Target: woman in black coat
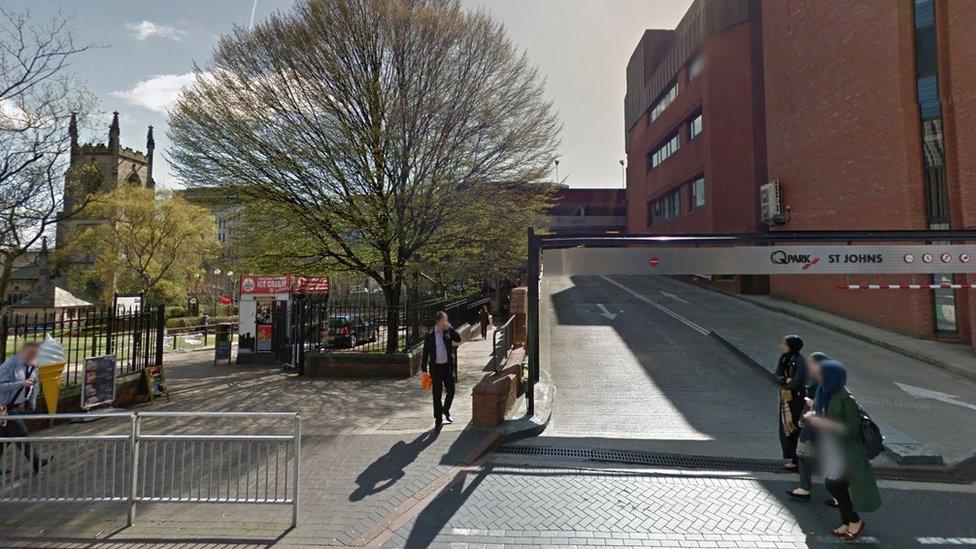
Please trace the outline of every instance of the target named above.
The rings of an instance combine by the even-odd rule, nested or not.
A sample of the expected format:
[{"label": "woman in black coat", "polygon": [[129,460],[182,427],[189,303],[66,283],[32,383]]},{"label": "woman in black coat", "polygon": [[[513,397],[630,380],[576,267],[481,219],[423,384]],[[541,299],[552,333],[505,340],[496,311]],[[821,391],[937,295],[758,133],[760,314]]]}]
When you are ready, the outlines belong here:
[{"label": "woman in black coat", "polygon": [[776,380],[779,385],[779,435],[784,459],[788,460],[783,468],[794,471],[797,467],[797,456],[796,452],[800,428],[799,423],[803,413],[805,404],[805,387],[807,383],[807,373],[805,361],[800,352],[803,346],[803,340],[797,335],[788,335],[783,338],[780,347],[781,354],[775,375]]}]

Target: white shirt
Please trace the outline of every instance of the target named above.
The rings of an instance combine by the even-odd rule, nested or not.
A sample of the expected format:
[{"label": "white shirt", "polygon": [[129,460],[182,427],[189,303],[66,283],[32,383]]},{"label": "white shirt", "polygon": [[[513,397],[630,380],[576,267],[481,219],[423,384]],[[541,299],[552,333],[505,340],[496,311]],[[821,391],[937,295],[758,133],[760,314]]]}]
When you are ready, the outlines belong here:
[{"label": "white shirt", "polygon": [[444,332],[435,328],[434,332],[435,338],[435,364],[444,364],[448,363],[448,352],[444,340]]},{"label": "white shirt", "polygon": [[[19,381],[24,381],[26,378],[27,368],[32,368],[32,373],[30,379],[34,381],[36,386],[37,372],[37,368],[30,366],[22,366],[14,371],[14,377]],[[32,388],[20,390],[18,395],[14,403],[16,407],[30,400],[31,395],[34,390],[34,386],[30,387]]]}]

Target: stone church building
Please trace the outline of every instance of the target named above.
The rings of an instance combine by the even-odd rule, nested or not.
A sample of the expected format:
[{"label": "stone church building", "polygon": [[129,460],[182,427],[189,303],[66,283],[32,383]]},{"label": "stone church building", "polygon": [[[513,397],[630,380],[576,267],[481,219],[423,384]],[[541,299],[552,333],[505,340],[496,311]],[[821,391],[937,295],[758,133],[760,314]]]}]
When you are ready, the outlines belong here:
[{"label": "stone church building", "polygon": [[[63,209],[56,224],[56,246],[63,249],[77,231],[85,227],[99,224],[100,220],[85,215],[84,209],[76,215],[68,216],[89,194],[111,192],[121,184],[136,185],[142,187],[155,188],[155,182],[152,175],[154,150],[155,146],[152,125],[148,129],[145,153],[128,147],[122,147],[120,141],[119,112],[114,112],[108,135],[108,143],[80,143],[76,116],[72,115],[69,127],[70,147],[70,163],[65,178]],[[91,304],[78,296],[97,298],[98,288],[72,288],[64,277],[71,269],[83,264],[85,258],[73,258],[64,262],[56,269],[49,259],[46,238],[41,250],[28,252],[15,265],[6,295],[0,297],[10,307],[12,315],[53,314],[55,318],[70,317]],[[70,177],[84,168],[85,178]]]}]

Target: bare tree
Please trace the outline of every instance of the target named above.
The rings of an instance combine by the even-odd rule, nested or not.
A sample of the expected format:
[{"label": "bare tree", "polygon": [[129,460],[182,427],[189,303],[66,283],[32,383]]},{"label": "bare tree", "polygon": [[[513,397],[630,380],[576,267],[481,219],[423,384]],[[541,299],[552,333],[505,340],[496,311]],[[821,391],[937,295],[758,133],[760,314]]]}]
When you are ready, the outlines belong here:
[{"label": "bare tree", "polygon": [[[197,84],[184,93],[170,115],[171,157],[179,174],[191,184],[223,186],[241,198],[260,202],[278,213],[280,220],[306,232],[304,253],[321,262],[370,276],[382,285],[388,307],[387,327],[395,334],[398,323],[397,307],[407,271],[421,258],[437,256],[436,250],[463,249],[471,229],[469,221],[489,204],[513,196],[508,189],[501,193],[493,182],[522,182],[524,201],[535,197],[539,188],[528,183],[543,179],[555,155],[559,124],[553,108],[544,96],[543,79],[511,42],[502,26],[482,12],[466,12],[457,0],[305,0],[289,13],[275,15],[249,32],[239,28],[217,45],[212,68],[196,68]],[[389,338],[388,351],[396,350],[396,338]]]},{"label": "bare tree", "polygon": [[[85,114],[92,98],[69,72],[69,61],[90,47],[76,44],[67,19],[59,16],[40,24],[31,20],[29,13],[17,13],[0,8],[0,300],[5,295],[15,263],[44,236],[62,208],[63,185],[70,149],[68,130],[71,113]],[[7,303],[0,302],[0,315]]]}]

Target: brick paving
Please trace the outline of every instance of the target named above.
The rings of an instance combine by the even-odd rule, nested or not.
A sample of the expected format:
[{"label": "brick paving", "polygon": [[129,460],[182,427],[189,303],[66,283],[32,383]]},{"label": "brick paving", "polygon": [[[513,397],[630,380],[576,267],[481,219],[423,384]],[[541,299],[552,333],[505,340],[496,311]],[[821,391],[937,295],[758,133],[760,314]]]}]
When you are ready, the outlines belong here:
[{"label": "brick paving", "polygon": [[[790,502],[782,492],[793,486],[789,479],[672,471],[634,471],[575,468],[564,464],[555,468],[502,462],[464,470],[418,517],[402,527],[384,544],[389,547],[616,546],[660,547],[760,547],[799,548],[839,545],[825,533],[837,521],[837,512],[821,505]],[[920,537],[927,535],[965,539],[976,536],[976,524],[959,521],[963,508],[976,504],[976,491],[972,487],[944,492],[937,486],[886,484],[883,492],[885,507],[865,518],[872,528],[862,543],[888,547],[918,546]],[[816,497],[825,497],[821,487]]]},{"label": "brick paving", "polygon": [[[14,504],[0,503],[0,529],[6,538],[20,538],[19,543],[61,542],[70,544],[85,540],[205,540],[229,542],[308,544],[350,544],[444,477],[490,436],[492,432],[468,426],[471,410],[470,391],[489,362],[490,342],[467,341],[460,349],[461,377],[453,411],[457,422],[433,433],[430,395],[421,389],[418,378],[403,380],[306,380],[266,366],[213,366],[210,353],[204,352],[167,356],[167,371],[173,400],[159,403],[151,409],[170,411],[299,411],[303,417],[301,499],[300,525],[290,531],[291,508],[285,505],[140,504],[135,527],[125,528],[125,506],[116,503]],[[147,421],[147,428],[188,433],[225,434],[278,431],[269,420],[166,420]],[[113,434],[126,432],[128,423],[105,420],[82,425],[61,425],[43,434]],[[66,459],[86,462],[90,451]],[[78,469],[73,465],[59,472],[65,476]],[[55,466],[41,474],[57,475]]]}]

